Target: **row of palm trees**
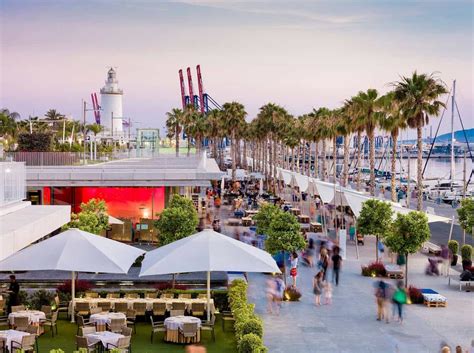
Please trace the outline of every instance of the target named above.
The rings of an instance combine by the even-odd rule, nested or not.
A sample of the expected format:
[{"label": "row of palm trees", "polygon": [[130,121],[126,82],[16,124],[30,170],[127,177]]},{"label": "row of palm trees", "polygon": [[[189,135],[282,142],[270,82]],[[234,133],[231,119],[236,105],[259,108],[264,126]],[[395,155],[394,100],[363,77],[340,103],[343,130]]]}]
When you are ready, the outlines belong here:
[{"label": "row of palm trees", "polygon": [[[417,130],[417,209],[422,210],[422,129],[428,122],[430,117],[437,116],[444,105],[440,97],[448,92],[445,84],[434,74],[421,74],[414,72],[410,77],[401,77],[399,81],[390,84],[391,91],[383,95],[375,89],[360,91],[354,96],[344,101],[341,107],[334,109],[322,107],[297,117],[292,116],[284,107],[273,103],[269,103],[261,107],[256,117],[247,123],[245,106],[237,102],[225,103],[220,110],[212,110],[204,116],[191,105],[183,109],[174,109],[167,114],[167,123],[168,137],[176,139],[176,153],[179,154],[179,136],[184,132],[195,144],[197,150],[201,150],[203,139],[208,138],[211,154],[223,168],[224,163],[222,143],[227,137],[231,143],[232,175],[234,179],[237,166],[247,167],[247,157],[252,157],[252,169],[263,172],[274,189],[278,166],[294,170],[326,180],[331,176],[336,181],[337,138],[342,136],[344,153],[343,165],[340,181],[342,185],[348,185],[350,161],[349,143],[351,136],[356,136],[356,166],[361,166],[363,134],[368,138],[370,175],[369,190],[371,194],[375,195],[375,133],[381,130],[388,132],[392,138],[391,159],[391,200],[396,201],[395,171],[397,150],[397,140],[401,131],[409,128]],[[361,187],[360,173],[357,173],[356,180],[357,190]],[[332,157],[327,156],[329,142],[332,147]],[[315,146],[313,157],[311,153],[311,143]],[[333,160],[332,167],[328,166],[328,159]],[[314,159],[314,169],[310,168]]]},{"label": "row of palm trees", "polygon": [[53,141],[53,148],[58,151],[82,151],[83,149],[80,144],[83,139],[83,134],[92,134],[95,136],[103,130],[102,126],[98,124],[84,124],[77,120],[68,119],[62,114],[54,109],[50,109],[45,113],[44,118],[34,117],[30,117],[22,120],[20,114],[11,111],[5,108],[0,109],[0,143],[3,143],[5,149],[10,150],[14,150],[18,140],[18,137],[22,134],[47,133],[52,135]]}]

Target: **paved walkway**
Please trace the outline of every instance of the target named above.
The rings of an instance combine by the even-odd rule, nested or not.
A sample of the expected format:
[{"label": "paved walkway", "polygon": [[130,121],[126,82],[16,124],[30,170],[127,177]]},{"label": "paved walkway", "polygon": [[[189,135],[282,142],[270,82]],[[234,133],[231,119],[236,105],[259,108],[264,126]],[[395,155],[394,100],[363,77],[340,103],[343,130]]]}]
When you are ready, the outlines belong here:
[{"label": "paved walkway", "polygon": [[429,277],[423,274],[424,268],[427,261],[425,255],[417,255],[409,258],[409,282],[423,288],[433,288],[448,298],[448,308],[428,308],[421,305],[405,305],[406,318],[402,325],[392,321],[388,324],[376,321],[376,308],[373,292],[374,279],[360,276],[360,264],[368,264],[374,257],[375,239],[368,239],[365,246],[360,247],[360,260],[356,260],[355,245],[348,245],[348,258],[344,263],[340,287],[334,287],[332,305],[314,306],[311,280],[316,270],[300,266],[299,270],[298,285],[303,295],[300,302],[285,302],[279,316],[268,314],[266,310],[265,291],[265,283],[267,276],[253,273],[249,277],[249,299],[256,304],[256,312],[264,318],[265,330],[265,342],[272,353],[326,352],[330,353],[361,352],[385,353],[397,352],[424,353],[438,352],[442,340],[454,346],[460,344],[467,348],[474,337],[474,304],[472,292],[459,292],[456,286],[448,287],[446,277]]}]

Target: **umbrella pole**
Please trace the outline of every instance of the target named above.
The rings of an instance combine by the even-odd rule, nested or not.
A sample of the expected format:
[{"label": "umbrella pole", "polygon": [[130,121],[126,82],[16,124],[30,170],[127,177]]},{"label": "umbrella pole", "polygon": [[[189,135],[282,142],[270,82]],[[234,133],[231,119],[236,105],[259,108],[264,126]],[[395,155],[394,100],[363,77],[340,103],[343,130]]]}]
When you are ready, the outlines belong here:
[{"label": "umbrella pole", "polygon": [[210,319],[210,271],[207,271],[207,320],[209,323]]},{"label": "umbrella pole", "polygon": [[74,323],[75,321],[75,314],[74,316],[75,308],[75,271],[72,271],[71,291],[71,323]]}]

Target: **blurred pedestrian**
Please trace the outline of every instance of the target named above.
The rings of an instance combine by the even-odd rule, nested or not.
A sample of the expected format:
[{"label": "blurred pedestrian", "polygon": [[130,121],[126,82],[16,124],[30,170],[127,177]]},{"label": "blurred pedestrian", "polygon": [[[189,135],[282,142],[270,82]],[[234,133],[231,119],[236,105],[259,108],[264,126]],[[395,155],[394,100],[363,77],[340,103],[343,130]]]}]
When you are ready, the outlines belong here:
[{"label": "blurred pedestrian", "polygon": [[314,261],[316,250],[314,243],[314,239],[313,238],[309,238],[308,245],[305,254],[305,259],[310,267],[313,267],[314,265]]},{"label": "blurred pedestrian", "polygon": [[443,263],[442,270],[442,275],[448,276],[449,266],[449,251],[448,247],[444,244],[442,244],[441,247],[440,257],[441,257]]},{"label": "blurred pedestrian", "polygon": [[340,270],[342,265],[342,258],[339,253],[340,253],[340,249],[338,246],[334,246],[333,250],[333,254],[331,258],[333,266],[332,271],[332,281],[335,282],[336,286],[338,287]]},{"label": "blurred pedestrian", "polygon": [[330,282],[329,281],[325,281],[323,287],[325,302],[326,305],[330,305],[332,302],[332,286]]},{"label": "blurred pedestrian", "polygon": [[298,254],[295,252],[294,251],[291,255],[290,260],[290,275],[292,279],[292,285],[295,289],[296,287],[297,268],[298,266]]},{"label": "blurred pedestrian", "polygon": [[397,283],[397,287],[393,295],[393,300],[395,303],[397,307],[398,313],[398,320],[401,324],[403,321],[403,305],[407,303],[407,294],[405,289],[403,286],[403,281],[398,281]]},{"label": "blurred pedestrian", "polygon": [[323,279],[322,281],[323,276],[323,272],[319,271],[313,278],[313,292],[315,296],[315,303],[316,307],[321,305],[321,300],[320,300],[323,288]]},{"label": "blurred pedestrian", "polygon": [[267,312],[271,314],[273,313],[273,307],[274,299],[277,293],[276,284],[276,282],[271,278],[267,280],[266,296],[267,300]]},{"label": "blurred pedestrian", "polygon": [[385,302],[387,295],[387,284],[382,280],[380,280],[375,283],[375,295],[377,307],[377,321],[380,321],[384,319],[388,320],[388,315],[386,312],[386,307]]}]

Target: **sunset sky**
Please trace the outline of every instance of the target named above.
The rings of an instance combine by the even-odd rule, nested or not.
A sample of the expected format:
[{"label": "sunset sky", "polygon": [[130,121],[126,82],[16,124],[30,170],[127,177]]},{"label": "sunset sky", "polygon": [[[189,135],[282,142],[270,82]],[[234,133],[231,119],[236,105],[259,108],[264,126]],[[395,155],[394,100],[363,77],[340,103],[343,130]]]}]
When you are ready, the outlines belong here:
[{"label": "sunset sky", "polygon": [[[178,76],[178,70],[201,65],[205,89],[219,103],[235,100],[244,103],[251,119],[260,106],[271,101],[282,105],[295,115],[307,113],[314,107],[326,106],[333,109],[360,90],[376,88],[383,93],[390,89],[389,83],[416,70],[420,72],[437,72],[449,86],[457,78],[457,101],[466,127],[474,127],[473,109],[473,1],[386,1],[382,0],[366,1],[194,0],[183,1],[115,0],[48,1],[44,0],[0,0],[0,21],[1,39],[0,106],[19,112],[24,119],[31,115],[43,115],[50,107],[80,119],[81,98],[89,99],[90,92],[98,92],[103,85],[108,66],[117,67],[119,83],[124,92],[124,115],[139,122],[135,127],[164,127],[165,112],[181,105]],[[441,131],[448,132],[449,122],[446,118]],[[195,90],[198,82],[194,76]]]}]

